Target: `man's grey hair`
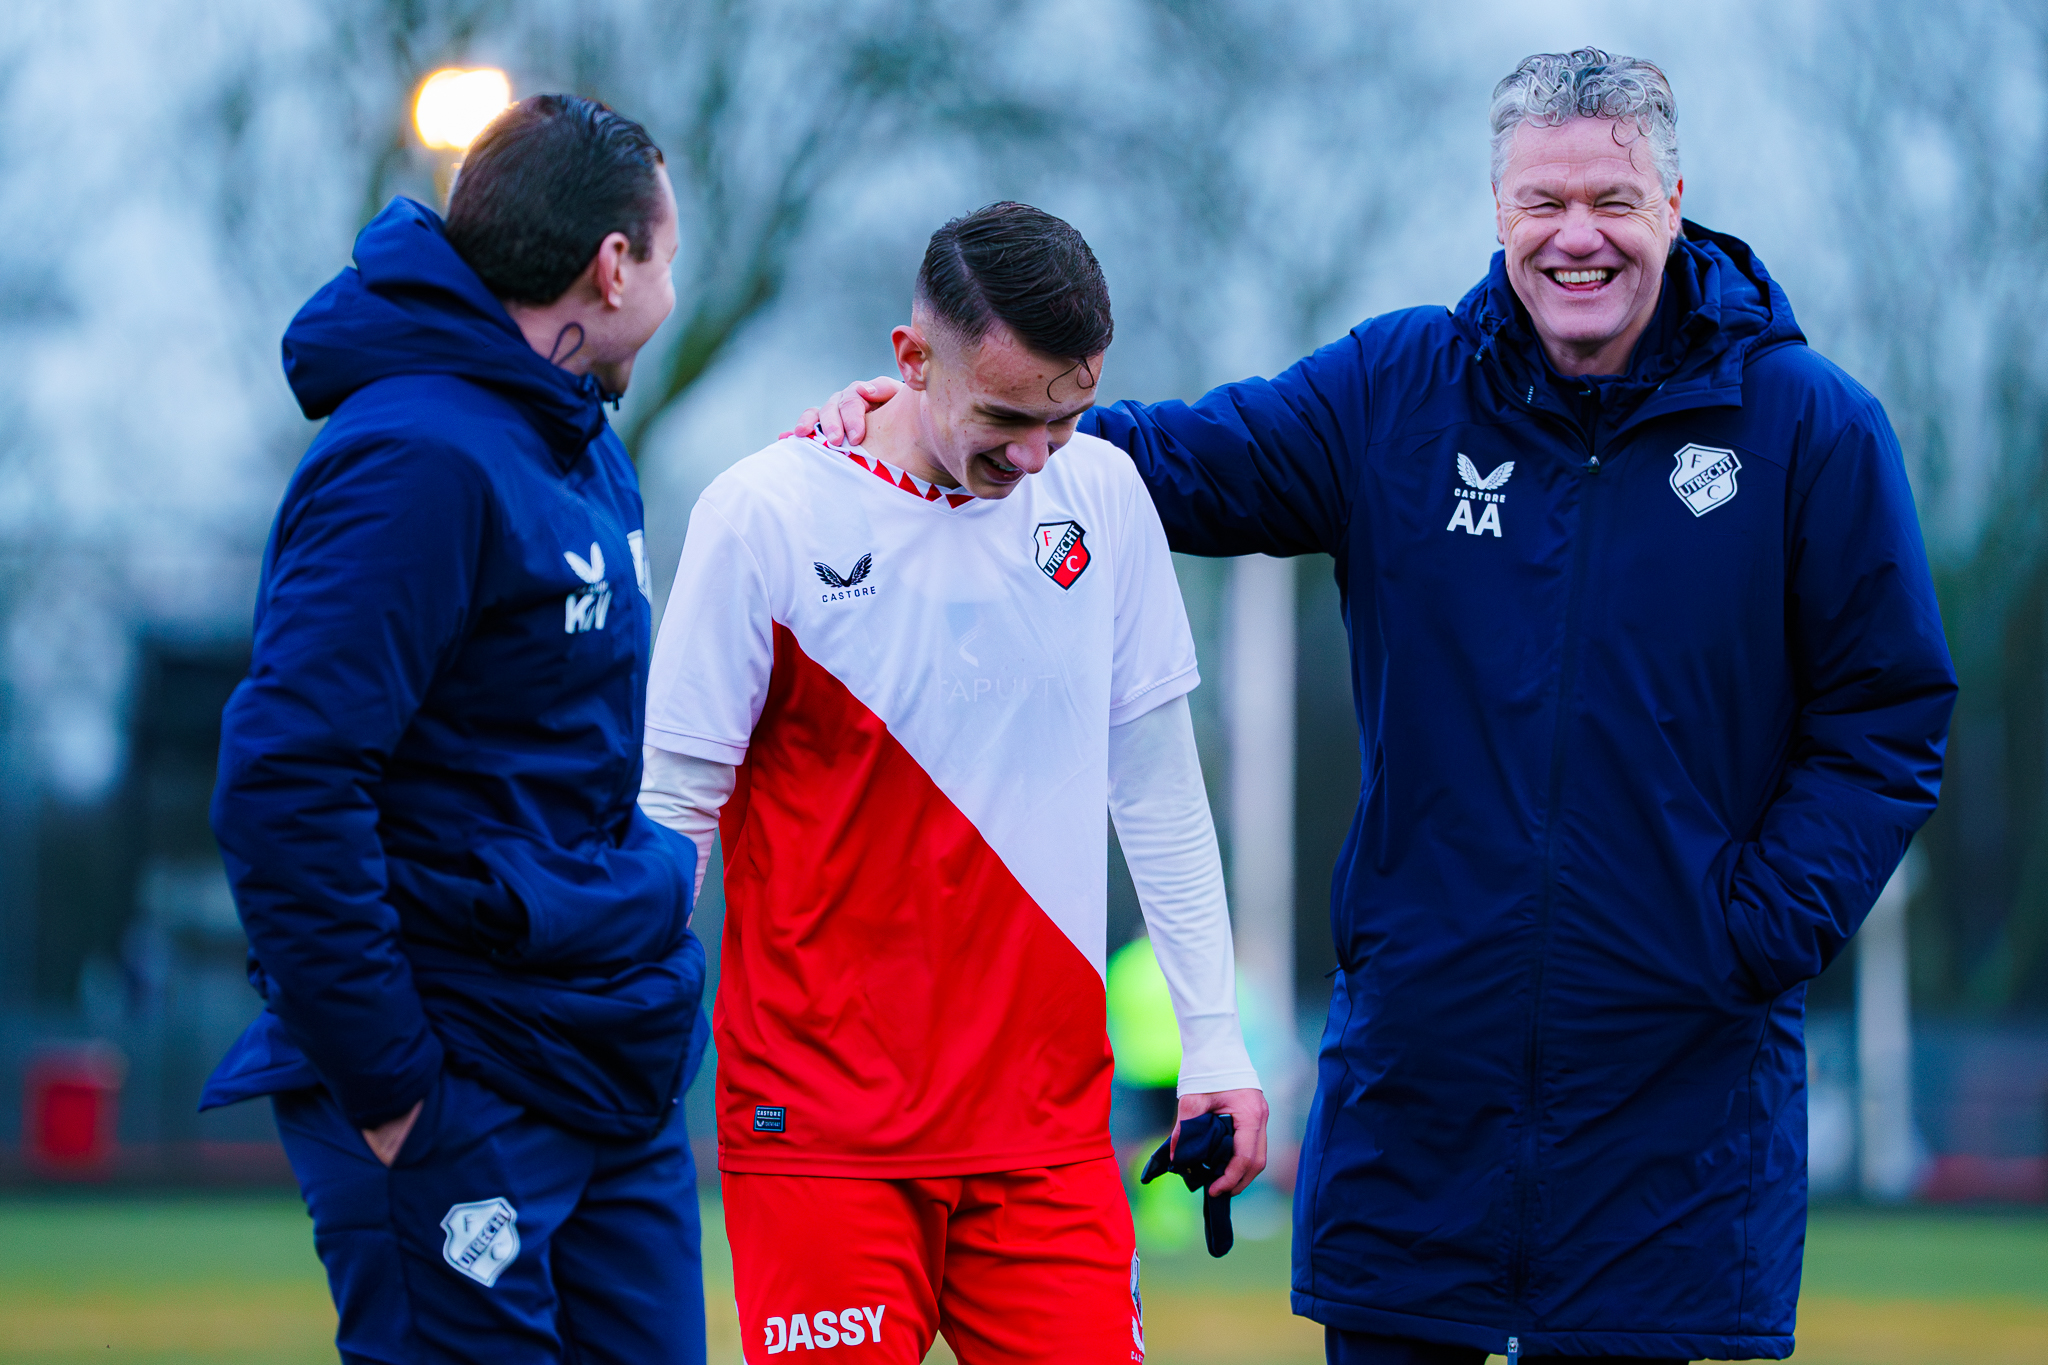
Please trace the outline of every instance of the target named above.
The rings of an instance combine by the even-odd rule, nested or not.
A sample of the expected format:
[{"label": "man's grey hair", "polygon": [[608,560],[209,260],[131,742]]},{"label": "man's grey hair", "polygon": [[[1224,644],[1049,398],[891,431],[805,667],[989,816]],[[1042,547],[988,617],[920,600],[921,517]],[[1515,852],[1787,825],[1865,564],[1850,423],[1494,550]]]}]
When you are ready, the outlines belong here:
[{"label": "man's grey hair", "polygon": [[1633,122],[1648,149],[1666,197],[1675,191],[1680,177],[1675,100],[1666,75],[1651,62],[1587,47],[1566,54],[1546,53],[1528,56],[1494,88],[1491,110],[1493,184],[1499,185],[1515,130],[1526,123],[1553,127],[1576,117]]}]

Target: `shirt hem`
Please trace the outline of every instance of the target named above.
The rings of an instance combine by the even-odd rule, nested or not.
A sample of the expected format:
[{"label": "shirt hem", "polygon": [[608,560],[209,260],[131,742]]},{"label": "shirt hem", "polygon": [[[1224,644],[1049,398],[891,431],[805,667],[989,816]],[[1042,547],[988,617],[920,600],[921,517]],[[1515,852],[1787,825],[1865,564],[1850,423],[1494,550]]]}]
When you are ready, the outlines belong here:
[{"label": "shirt hem", "polygon": [[1126,724],[1175,699],[1190,694],[1200,683],[1198,666],[1192,666],[1181,673],[1148,686],[1111,708],[1108,725],[1113,728]]},{"label": "shirt hem", "polygon": [[746,761],[747,745],[736,746],[715,740],[668,730],[649,724],[645,730],[644,742],[664,751],[737,767]]},{"label": "shirt hem", "polygon": [[1008,1152],[862,1157],[794,1149],[786,1153],[730,1153],[721,1147],[717,1168],[728,1173],[881,1179],[916,1178],[987,1174],[1064,1165],[1116,1156],[1108,1135],[1054,1148],[1034,1148]]}]

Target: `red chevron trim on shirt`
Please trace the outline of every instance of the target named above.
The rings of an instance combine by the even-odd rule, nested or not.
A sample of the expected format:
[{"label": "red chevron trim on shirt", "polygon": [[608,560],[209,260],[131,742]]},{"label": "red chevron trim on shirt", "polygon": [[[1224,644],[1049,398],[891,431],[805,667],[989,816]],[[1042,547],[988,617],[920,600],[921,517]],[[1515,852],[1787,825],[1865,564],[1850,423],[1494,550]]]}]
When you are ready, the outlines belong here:
[{"label": "red chevron trim on shirt", "polygon": [[896,487],[928,502],[943,501],[952,509],[976,499],[972,494],[941,488],[866,453],[849,447],[826,445],[811,438],[820,448],[845,456],[857,465]]}]

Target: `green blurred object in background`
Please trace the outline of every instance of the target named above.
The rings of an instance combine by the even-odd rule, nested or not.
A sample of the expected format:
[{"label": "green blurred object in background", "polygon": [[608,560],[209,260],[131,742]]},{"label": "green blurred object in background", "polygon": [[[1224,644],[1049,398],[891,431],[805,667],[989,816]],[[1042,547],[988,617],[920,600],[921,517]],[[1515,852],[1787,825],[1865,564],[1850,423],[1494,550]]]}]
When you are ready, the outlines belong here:
[{"label": "green blurred object in background", "polygon": [[1110,956],[1107,971],[1107,1010],[1108,1030],[1115,1057],[1116,1078],[1129,1086],[1148,1088],[1171,1088],[1177,1084],[1181,1059],[1181,1043],[1169,993],[1148,937],[1138,937]]},{"label": "green blurred object in background", "polygon": [[1192,1247],[1201,1236],[1201,1200],[1177,1178],[1166,1177],[1141,1186],[1138,1182],[1152,1146],[1147,1143],[1128,1164],[1126,1184],[1130,1192],[1133,1220],[1140,1254],[1147,1257],[1160,1253],[1178,1253]]}]

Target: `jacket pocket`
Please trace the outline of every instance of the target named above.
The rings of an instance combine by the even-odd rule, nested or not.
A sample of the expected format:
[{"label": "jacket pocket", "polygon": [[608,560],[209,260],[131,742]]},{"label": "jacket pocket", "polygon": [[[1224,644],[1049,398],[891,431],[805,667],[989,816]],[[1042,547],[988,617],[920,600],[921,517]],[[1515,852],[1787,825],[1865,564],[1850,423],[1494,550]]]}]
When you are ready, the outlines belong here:
[{"label": "jacket pocket", "polygon": [[567,850],[518,839],[479,845],[475,853],[507,896],[505,903],[477,907],[474,932],[487,943],[504,942],[493,956],[528,968],[613,973],[633,965],[663,961],[674,953],[686,935],[691,896],[683,869],[668,847],[642,832],[623,845]]},{"label": "jacket pocket", "polygon": [[488,846],[480,846],[461,855],[455,865],[431,864],[398,854],[387,854],[387,875],[391,896],[410,934],[495,961],[514,962],[524,955],[531,929],[528,899],[518,884],[489,855]]}]

